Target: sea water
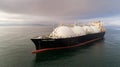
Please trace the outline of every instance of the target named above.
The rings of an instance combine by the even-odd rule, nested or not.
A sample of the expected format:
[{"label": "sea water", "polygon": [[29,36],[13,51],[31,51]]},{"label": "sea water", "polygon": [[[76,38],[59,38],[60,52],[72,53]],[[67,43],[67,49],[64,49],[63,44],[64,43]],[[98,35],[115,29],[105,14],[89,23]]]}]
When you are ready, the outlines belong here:
[{"label": "sea water", "polygon": [[120,27],[108,26],[106,26],[106,30],[105,39],[103,40],[98,41],[93,43],[91,43],[86,46],[77,47],[69,49],[57,50],[53,51],[49,51],[37,54],[31,54],[32,50],[35,50],[35,47],[33,43],[30,39],[37,36],[42,35],[47,35],[53,30],[52,26],[42,26],[40,25],[36,26],[33,25],[29,26],[0,26],[0,67],[120,67]]}]

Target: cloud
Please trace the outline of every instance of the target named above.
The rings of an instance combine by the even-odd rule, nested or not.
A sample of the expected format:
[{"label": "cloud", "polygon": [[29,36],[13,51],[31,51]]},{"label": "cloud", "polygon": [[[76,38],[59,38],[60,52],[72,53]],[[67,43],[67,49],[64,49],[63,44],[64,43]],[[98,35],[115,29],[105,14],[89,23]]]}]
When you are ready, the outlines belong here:
[{"label": "cloud", "polygon": [[0,0],[0,9],[8,12],[19,13],[30,14],[34,15],[47,16],[72,16],[87,17],[99,15],[102,16],[101,14],[113,13],[113,14],[120,11],[119,3],[120,1],[118,0],[113,0],[115,1],[109,0]]},{"label": "cloud", "polygon": [[116,16],[104,17],[94,18],[90,19],[92,18],[88,19],[78,20],[78,22],[89,22],[100,21],[104,24],[102,25],[109,26],[120,26],[120,15],[118,15]]},{"label": "cloud", "polygon": [[105,25],[108,26],[120,26],[120,15],[116,16],[106,18],[102,18],[102,20],[103,20]]},{"label": "cloud", "polygon": [[[22,22],[20,23],[24,22],[22,23],[26,22],[30,22],[28,23],[33,22],[40,22],[51,21],[55,21],[55,18],[51,18],[46,16],[37,16],[33,15],[35,16],[31,15],[20,14],[14,13],[9,13],[4,11],[0,11],[0,23],[9,22],[9,23],[12,22]],[[57,18],[56,19],[57,21]]]},{"label": "cloud", "polygon": [[3,11],[1,12],[0,13],[3,14],[4,14],[4,17],[0,16],[2,20],[3,19],[8,21],[12,20],[11,21],[13,20],[16,21],[18,20],[23,21],[62,21],[60,22],[65,21],[71,20],[70,21],[74,20],[78,20],[97,18],[101,17],[104,18],[120,14],[120,6],[119,8],[120,4],[119,5],[120,1],[120,0],[0,0],[0,11]]},{"label": "cloud", "polygon": [[119,18],[120,20],[120,15],[107,17],[101,17],[91,18],[81,19],[69,17],[70,18],[62,17],[60,20],[60,17],[53,17],[43,16],[29,15],[24,14],[10,13],[4,11],[0,11],[0,24],[36,24],[37,22],[37,24],[41,23],[41,22],[46,24],[47,23],[56,23],[57,21],[58,24],[62,23],[66,24],[64,23],[73,23],[71,24],[76,23],[88,23],[96,21],[100,21],[98,20],[102,21],[102,23],[106,26],[120,26],[119,22],[120,22]]}]

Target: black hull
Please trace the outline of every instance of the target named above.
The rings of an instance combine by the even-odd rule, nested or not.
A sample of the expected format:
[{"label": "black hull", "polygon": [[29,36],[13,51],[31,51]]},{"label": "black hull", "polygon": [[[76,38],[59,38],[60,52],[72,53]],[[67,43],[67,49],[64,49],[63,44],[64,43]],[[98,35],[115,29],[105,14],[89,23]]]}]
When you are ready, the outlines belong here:
[{"label": "black hull", "polygon": [[69,38],[65,38],[53,39],[50,38],[46,39],[36,39],[38,38],[31,39],[35,45],[36,49],[36,50],[48,48],[60,48],[64,47],[73,46],[77,44],[81,44],[89,41],[93,42],[97,40],[102,39],[104,36],[105,32],[99,32],[101,33],[90,34],[82,36],[73,37]]}]

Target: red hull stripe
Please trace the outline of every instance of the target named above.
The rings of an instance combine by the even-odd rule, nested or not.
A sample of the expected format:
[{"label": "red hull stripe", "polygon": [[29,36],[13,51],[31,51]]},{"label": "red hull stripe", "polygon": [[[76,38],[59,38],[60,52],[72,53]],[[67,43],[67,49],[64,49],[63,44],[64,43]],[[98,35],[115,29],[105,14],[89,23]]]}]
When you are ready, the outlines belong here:
[{"label": "red hull stripe", "polygon": [[51,50],[57,50],[62,49],[75,47],[87,44],[93,42],[97,40],[101,39],[103,38],[95,38],[97,39],[90,40],[76,45],[63,47],[51,48],[46,48],[38,50],[36,50],[32,51],[32,54],[38,53]]}]

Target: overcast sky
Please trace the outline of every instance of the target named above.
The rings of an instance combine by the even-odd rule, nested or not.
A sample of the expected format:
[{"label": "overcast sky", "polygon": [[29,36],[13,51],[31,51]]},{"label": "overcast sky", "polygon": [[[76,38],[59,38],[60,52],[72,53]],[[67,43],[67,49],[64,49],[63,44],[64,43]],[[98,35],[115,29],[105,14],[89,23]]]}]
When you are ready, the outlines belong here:
[{"label": "overcast sky", "polygon": [[117,21],[116,23],[118,23],[118,18],[120,17],[120,0],[0,0],[0,19],[1,23],[6,22],[13,21],[18,22],[29,21],[36,22],[40,21],[41,22],[46,21],[50,22],[57,21],[68,21],[85,20],[94,20],[99,19],[103,21],[107,21],[107,23],[111,21],[111,19],[113,23],[113,20]]}]

